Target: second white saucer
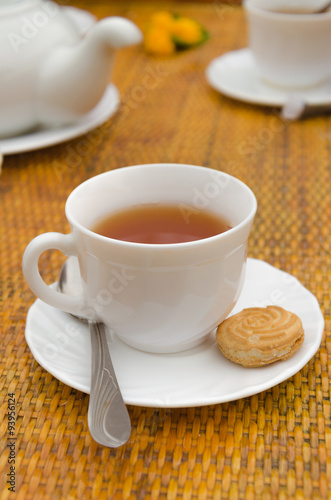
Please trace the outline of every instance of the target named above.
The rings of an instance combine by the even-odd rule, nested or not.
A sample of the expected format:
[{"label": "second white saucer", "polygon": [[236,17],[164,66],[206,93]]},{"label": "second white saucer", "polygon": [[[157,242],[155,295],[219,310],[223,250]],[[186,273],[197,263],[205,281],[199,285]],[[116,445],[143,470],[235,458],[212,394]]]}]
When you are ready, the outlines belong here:
[{"label": "second white saucer", "polygon": [[[283,106],[286,102],[290,93],[294,93],[294,89],[290,90],[285,88],[274,86],[266,83],[260,78],[250,49],[246,48],[227,53],[211,61],[206,70],[206,76],[209,83],[214,89],[229,97],[246,102],[262,105],[271,106]],[[328,81],[320,85],[299,90],[295,90],[295,94],[300,95],[308,105],[327,105],[331,104],[331,78]]]}]

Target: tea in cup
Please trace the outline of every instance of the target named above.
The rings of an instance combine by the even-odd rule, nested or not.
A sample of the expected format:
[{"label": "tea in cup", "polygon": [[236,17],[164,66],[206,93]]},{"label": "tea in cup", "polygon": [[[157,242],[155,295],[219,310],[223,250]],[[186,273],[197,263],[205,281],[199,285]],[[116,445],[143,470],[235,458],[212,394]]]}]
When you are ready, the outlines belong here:
[{"label": "tea in cup", "polygon": [[[122,168],[97,175],[78,186],[68,197],[65,210],[71,230],[70,234],[46,233],[38,236],[28,244],[23,257],[23,271],[29,287],[40,299],[53,306],[68,312],[102,322],[124,342],[137,349],[158,353],[176,352],[192,348],[204,341],[233,308],[240,294],[244,279],[248,240],[256,210],[256,200],[252,191],[241,181],[225,173],[204,167],[175,164],[150,164]],[[76,296],[64,296],[42,280],[38,268],[38,257],[48,249],[58,249],[68,256],[78,256],[83,294]]]},{"label": "tea in cup", "polygon": [[261,0],[245,0],[244,4],[249,30],[249,44],[260,78],[267,82],[279,86],[298,89],[320,84],[331,76],[331,53],[329,49],[331,42],[331,12],[311,13],[307,6],[293,10],[289,8],[278,11],[276,2]]}]

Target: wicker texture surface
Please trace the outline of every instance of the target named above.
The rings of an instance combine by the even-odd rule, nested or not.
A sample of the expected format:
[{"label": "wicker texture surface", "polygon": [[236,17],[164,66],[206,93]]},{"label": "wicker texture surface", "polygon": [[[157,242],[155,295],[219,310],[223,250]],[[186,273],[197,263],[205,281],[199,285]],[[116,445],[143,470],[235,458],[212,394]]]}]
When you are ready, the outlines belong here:
[{"label": "wicker texture surface", "polygon": [[[163,499],[331,499],[331,450],[330,389],[331,367],[330,302],[331,262],[330,258],[331,178],[331,118],[324,115],[284,124],[277,110],[234,101],[210,89],[205,77],[205,68],[212,59],[228,51],[244,47],[248,41],[242,7],[220,3],[169,3],[157,4],[157,9],[174,10],[197,19],[210,31],[210,40],[202,46],[164,59],[148,56],[141,46],[123,49],[117,53],[112,79],[121,93],[121,105],[115,116],[96,130],[69,142],[36,151],[6,157],[0,179],[0,250],[1,384],[0,499],[15,498],[19,500],[58,499]],[[258,211],[249,243],[249,256],[261,259],[295,276],[318,298],[327,325],[319,351],[299,373],[274,388],[248,398],[212,406],[176,409],[161,409],[129,406],[133,433],[129,442],[118,450],[103,448],[93,441],[86,426],[89,396],[61,383],[35,361],[26,343],[24,334],[26,315],[35,298],[22,277],[21,260],[25,246],[35,235],[48,231],[69,232],[64,213],[65,200],[74,187],[96,174],[125,166],[152,162],[171,162],[203,165],[228,172],[246,182],[257,195]],[[89,10],[100,18],[110,15],[124,15],[143,27],[155,8],[153,3],[82,1],[71,4]],[[7,475],[9,471],[8,394],[14,393],[16,402],[15,449],[16,470],[15,493],[8,491]],[[49,252],[40,259],[41,274],[48,283],[56,281],[64,256],[57,252]]]}]

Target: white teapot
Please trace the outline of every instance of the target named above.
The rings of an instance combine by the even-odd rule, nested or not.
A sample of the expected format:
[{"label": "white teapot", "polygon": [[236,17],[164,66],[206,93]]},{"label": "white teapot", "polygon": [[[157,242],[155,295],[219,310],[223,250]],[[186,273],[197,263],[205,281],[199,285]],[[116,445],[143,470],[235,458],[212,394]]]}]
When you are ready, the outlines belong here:
[{"label": "white teapot", "polygon": [[101,98],[108,84],[115,49],[142,41],[142,34],[135,24],[128,20],[120,17],[109,17],[95,23],[82,35],[80,27],[68,13],[67,9],[49,0],[0,0],[0,138],[9,137],[24,133],[36,127],[54,127],[72,123],[92,109]]}]

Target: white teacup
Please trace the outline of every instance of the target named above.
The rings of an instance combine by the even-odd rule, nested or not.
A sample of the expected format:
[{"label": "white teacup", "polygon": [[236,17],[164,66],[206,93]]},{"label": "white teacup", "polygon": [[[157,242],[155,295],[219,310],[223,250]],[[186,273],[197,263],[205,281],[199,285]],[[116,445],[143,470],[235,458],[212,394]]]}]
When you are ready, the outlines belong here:
[{"label": "white teacup", "polygon": [[[150,352],[165,353],[189,349],[201,343],[230,312],[238,299],[243,284],[247,249],[247,243],[257,206],[255,196],[245,184],[228,174],[203,167],[174,164],[152,164],[127,167],[104,173],[88,180],[76,188],[70,195],[66,203],[66,214],[71,230],[71,234],[47,233],[37,236],[26,248],[23,259],[23,271],[27,282],[33,292],[46,303],[73,314],[83,314],[92,319],[100,321],[113,330],[121,340],[133,347]],[[195,210],[208,210],[226,218],[232,227],[228,231],[211,237],[190,242],[170,244],[149,244],[128,242],[102,236],[90,230],[98,219],[122,209],[146,203],[179,204],[183,207],[191,206]],[[64,296],[42,280],[38,268],[38,257],[47,249],[58,249],[69,256],[78,256],[84,292],[78,296]]]},{"label": "white teacup", "polygon": [[316,85],[321,83],[331,76],[331,12],[319,13],[299,13],[272,11],[276,4],[270,0],[267,2],[263,0],[245,0],[244,4],[249,28],[249,43],[260,77],[268,83],[289,88],[302,88]]}]

